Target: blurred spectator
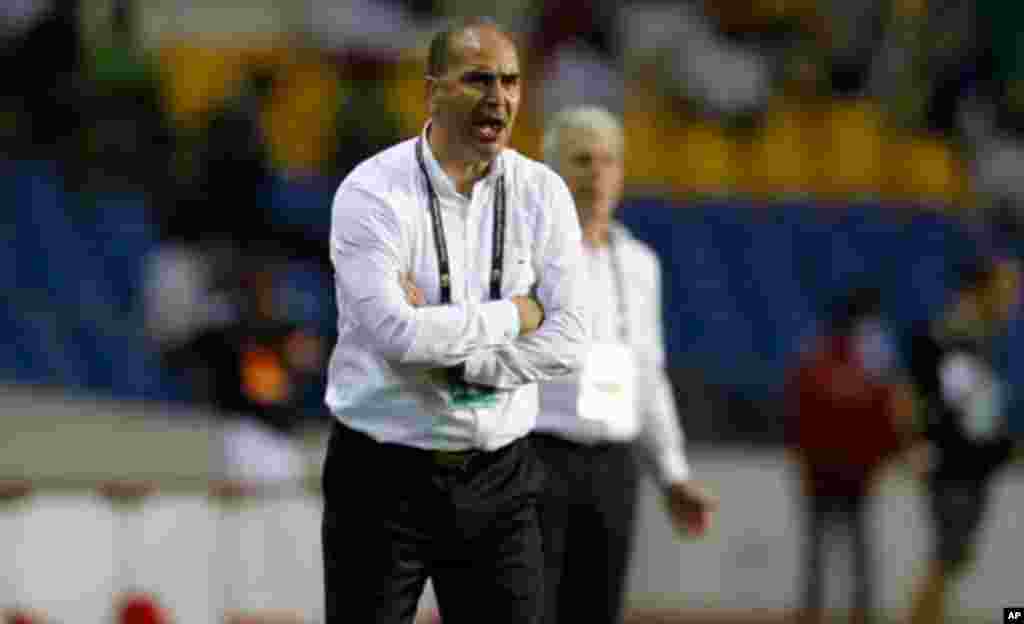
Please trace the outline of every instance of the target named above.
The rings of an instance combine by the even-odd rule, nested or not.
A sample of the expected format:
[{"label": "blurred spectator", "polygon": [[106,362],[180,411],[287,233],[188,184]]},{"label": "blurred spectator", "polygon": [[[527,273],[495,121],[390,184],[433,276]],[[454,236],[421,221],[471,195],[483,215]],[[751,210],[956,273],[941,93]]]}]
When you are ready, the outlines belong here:
[{"label": "blurred spectator", "polygon": [[[241,83],[235,95],[211,113],[194,152],[194,176],[186,188],[191,193],[174,211],[177,218],[183,210],[187,212],[188,227],[196,232],[219,233],[243,244],[254,238],[267,237],[272,229],[269,222],[268,189],[273,173],[267,144],[260,121],[262,111],[273,94],[276,78],[273,71],[256,68]],[[246,215],[241,219],[237,218],[240,213]]]},{"label": "blurred spectator", "polygon": [[326,365],[326,347],[319,329],[286,317],[282,311],[280,281],[282,266],[278,260],[251,256],[245,258],[232,293],[237,306],[237,315],[227,323],[202,329],[170,358],[172,362],[190,372],[198,398],[226,415],[236,415],[255,421],[283,436],[289,436],[308,423],[312,411],[319,411],[319,390]]},{"label": "blurred spectator", "polygon": [[944,0],[926,3],[906,2],[892,3],[890,13],[884,17],[885,29],[871,68],[870,87],[872,94],[881,99],[897,126],[938,134],[952,138],[959,130],[958,116],[964,100],[990,72],[989,59],[984,32],[980,27],[975,3],[971,0]]},{"label": "blurred spectator", "polygon": [[161,243],[143,259],[143,284],[144,310],[146,331],[156,350],[166,355],[175,353],[199,333],[207,328],[227,323],[233,315],[232,302],[220,287],[225,273],[238,252],[229,243],[204,240],[200,243],[193,238],[185,236],[172,236]]},{"label": "blurred spectator", "polygon": [[342,4],[331,0],[309,0],[306,26],[315,40],[325,48],[357,50],[379,56],[396,57],[406,50],[415,48],[428,39],[440,16],[438,9],[439,0],[351,0]]},{"label": "blurred spectator", "polygon": [[[701,537],[710,526],[717,501],[691,473],[684,449],[684,438],[669,380],[664,371],[661,298],[661,265],[655,254],[613,218],[620,202],[623,184],[623,130],[618,119],[604,109],[580,106],[556,114],[545,135],[545,159],[563,176],[576,204],[583,236],[592,346],[580,373],[540,384],[540,408],[533,441],[548,473],[539,509],[545,548],[545,624],[578,620],[596,624],[621,621],[636,513],[638,474],[634,453],[638,451],[660,487],[668,515],[681,535]],[[599,553],[593,552],[593,544],[603,544]]]},{"label": "blurred spectator", "polygon": [[584,105],[597,105],[619,114],[623,114],[625,87],[623,73],[616,59],[580,37],[566,42],[555,48],[548,60],[539,95],[544,118],[566,108]]},{"label": "blurred spectator", "polygon": [[911,624],[930,624],[944,621],[948,583],[968,570],[988,506],[994,476],[1011,458],[1013,443],[1007,430],[1006,413],[1009,388],[996,370],[991,343],[1003,331],[1016,306],[1020,287],[1020,270],[1017,261],[984,259],[961,267],[955,299],[937,319],[919,324],[909,336],[909,371],[922,406],[925,425],[924,436],[929,445],[926,475],[933,540],[928,569],[912,605]]},{"label": "blurred spectator", "polygon": [[874,604],[869,527],[869,492],[883,464],[902,447],[909,428],[907,394],[891,380],[894,353],[881,318],[879,292],[871,287],[851,291],[831,312],[827,331],[814,346],[803,354],[789,382],[788,395],[791,407],[789,430],[790,445],[798,461],[807,505],[807,533],[803,614],[805,623],[823,622],[826,539],[833,527],[851,531],[855,582],[853,622],[870,622]]},{"label": "blurred spectator", "polygon": [[168,354],[170,368],[184,372],[191,383],[194,398],[223,417],[224,469],[228,478],[252,482],[283,482],[299,478],[305,468],[301,446],[297,438],[303,429],[313,424],[322,409],[323,379],[326,368],[326,340],[319,328],[303,320],[287,317],[282,308],[280,278],[287,264],[279,260],[253,254],[240,260],[241,266],[228,290],[237,315],[221,324],[211,324],[196,331],[190,340]]},{"label": "blurred spectator", "polygon": [[12,145],[16,156],[66,161],[67,140],[79,126],[80,105],[78,97],[83,59],[78,0],[53,0],[26,29],[16,33],[0,53],[0,66],[3,70],[4,79],[0,88],[5,108],[16,116],[14,131],[17,136]]},{"label": "blurred spectator", "polygon": [[87,62],[82,75],[87,79],[80,87],[82,122],[77,142],[76,165],[70,168],[74,186],[99,192],[137,192],[145,194],[150,202],[164,200],[172,188],[168,181],[168,170],[173,149],[174,131],[164,105],[158,69],[137,43],[130,3],[126,0],[117,0],[108,24],[99,30],[87,51]]},{"label": "blurred spectator", "polygon": [[827,53],[832,92],[839,96],[855,96],[864,95],[867,89],[871,68],[888,21],[887,10],[892,3],[887,0],[824,0],[817,3],[827,23],[830,45]]},{"label": "blurred spectator", "polygon": [[176,143],[176,160],[178,164],[173,187],[156,205],[163,235],[168,242],[175,241],[194,247],[193,252],[205,257],[207,250],[227,246],[242,250],[269,245],[296,259],[310,260],[328,266],[327,242],[314,231],[275,220],[272,202],[277,198],[272,191],[281,173],[274,168],[262,121],[263,112],[275,94],[280,78],[272,68],[256,66],[243,79],[235,94],[211,112],[198,132],[181,134]]},{"label": "blurred spectator", "polygon": [[974,86],[960,112],[960,121],[973,161],[974,182],[980,200],[976,217],[984,224],[1001,230],[1011,244],[1018,246],[1024,241],[1021,232],[1024,225],[1024,184],[1019,173],[1024,161],[1024,80],[1018,50],[1024,41],[1016,21],[1023,15],[1016,4],[984,0],[971,4],[980,61]]},{"label": "blurred spectator", "polygon": [[[339,183],[356,165],[372,155],[401,140],[401,126],[397,113],[390,108],[385,84],[378,80],[370,82],[358,80],[348,92],[336,116],[334,147],[328,166],[328,176]],[[330,220],[325,214],[325,223]],[[366,123],[369,118],[374,123]]]},{"label": "blurred spectator", "polygon": [[44,11],[50,3],[46,0],[8,0],[0,5],[0,41],[12,37],[30,26],[40,12]]},{"label": "blurred spectator", "polygon": [[692,3],[662,2],[652,0],[625,4],[619,11],[620,52],[628,69],[636,65],[654,65],[665,93],[691,102],[698,108],[712,114],[731,114],[745,112],[760,108],[768,94],[768,67],[764,58],[758,51],[723,37],[699,6]]}]

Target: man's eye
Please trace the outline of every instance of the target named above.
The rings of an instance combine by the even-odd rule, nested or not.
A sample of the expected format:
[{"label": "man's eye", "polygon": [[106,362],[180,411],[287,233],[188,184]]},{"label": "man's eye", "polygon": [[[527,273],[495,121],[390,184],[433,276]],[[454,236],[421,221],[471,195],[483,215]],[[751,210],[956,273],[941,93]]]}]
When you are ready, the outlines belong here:
[{"label": "man's eye", "polygon": [[519,84],[519,75],[507,75],[502,77],[502,84],[506,87],[513,87]]}]

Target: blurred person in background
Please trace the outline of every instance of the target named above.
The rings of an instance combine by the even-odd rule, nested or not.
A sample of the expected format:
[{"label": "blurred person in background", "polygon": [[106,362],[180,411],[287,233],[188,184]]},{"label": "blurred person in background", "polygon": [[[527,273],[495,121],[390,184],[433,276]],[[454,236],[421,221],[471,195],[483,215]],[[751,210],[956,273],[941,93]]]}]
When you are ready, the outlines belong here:
[{"label": "blurred person in background", "polygon": [[[164,216],[169,228],[180,230],[184,227],[200,233],[207,239],[217,236],[237,241],[241,246],[252,240],[279,240],[271,223],[268,188],[273,175],[267,138],[260,121],[262,112],[273,97],[279,78],[272,69],[256,67],[250,69],[231,96],[207,114],[201,132],[179,142],[179,159],[188,165],[181,167],[179,188],[181,195]],[[245,206],[247,218],[239,222],[230,206]]]},{"label": "blurred person in background", "polygon": [[829,533],[833,528],[848,530],[851,534],[855,586],[851,620],[860,623],[871,622],[874,599],[869,528],[871,490],[887,460],[906,446],[911,437],[912,409],[909,390],[897,379],[895,349],[881,316],[880,292],[874,288],[857,288],[844,295],[830,311],[826,331],[801,356],[786,386],[789,409],[788,435],[790,448],[798,461],[803,492],[806,502],[806,532],[802,621],[810,624],[823,622],[825,563]]},{"label": "blurred person in background", "polygon": [[29,24],[9,36],[0,50],[0,66],[4,71],[4,79],[0,85],[1,104],[12,116],[14,126],[10,130],[15,136],[11,144],[14,155],[21,158],[58,161],[61,165],[75,165],[75,156],[72,143],[81,125],[81,87],[83,82],[84,54],[80,20],[80,0],[53,0],[40,4],[46,8],[33,10],[24,18]]},{"label": "blurred person in background", "polygon": [[622,615],[625,585],[634,532],[638,478],[634,446],[638,447],[661,487],[672,522],[681,534],[702,535],[709,529],[716,500],[694,481],[684,451],[684,440],[670,382],[666,376],[661,303],[661,269],[655,253],[613,218],[623,191],[623,130],[617,118],[601,107],[568,108],[553,117],[544,140],[545,160],[563,176],[574,198],[583,232],[592,344],[581,373],[541,384],[541,410],[533,440],[549,472],[540,511],[545,553],[545,624],[584,622],[595,624],[620,622]]},{"label": "blurred person in background", "polygon": [[954,299],[937,319],[919,324],[910,334],[907,353],[909,372],[923,410],[924,436],[928,446],[924,467],[933,540],[928,567],[912,605],[911,624],[931,624],[944,621],[949,583],[964,576],[972,560],[990,498],[994,478],[1012,457],[1014,448],[1006,420],[1009,388],[994,364],[992,343],[1003,331],[1016,309],[1020,286],[1020,268],[1017,260],[984,258],[961,266]]},{"label": "blurred person in background", "polygon": [[326,370],[326,339],[309,323],[285,317],[282,309],[279,284],[284,262],[275,259],[255,255],[243,259],[234,284],[227,293],[238,310],[232,320],[200,329],[189,341],[170,356],[174,365],[186,371],[199,402],[214,408],[226,417],[225,451],[229,476],[256,481],[287,481],[299,477],[303,468],[295,441],[303,426],[308,425],[315,415],[310,388],[322,389],[320,382]]},{"label": "blurred person in background", "polygon": [[326,402],[336,418],[323,470],[324,507],[322,529],[327,622],[411,623],[426,580],[431,579],[445,624],[487,622],[523,624],[540,622],[543,587],[543,560],[537,511],[544,471],[527,437],[537,418],[537,383],[576,371],[587,343],[582,246],[573,200],[563,181],[549,168],[507,148],[519,107],[521,91],[519,56],[512,36],[490,19],[472,18],[453,22],[431,40],[425,84],[429,117],[421,135],[385,150],[356,167],[341,184],[333,202],[331,242],[338,306],[338,340],[330,363]]}]

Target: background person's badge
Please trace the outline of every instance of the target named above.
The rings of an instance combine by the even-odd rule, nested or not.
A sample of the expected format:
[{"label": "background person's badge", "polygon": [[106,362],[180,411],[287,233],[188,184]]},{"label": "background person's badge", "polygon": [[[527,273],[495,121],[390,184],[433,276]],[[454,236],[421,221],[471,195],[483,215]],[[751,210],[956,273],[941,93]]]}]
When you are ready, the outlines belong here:
[{"label": "background person's badge", "polygon": [[588,352],[580,375],[580,389],[577,405],[578,415],[584,419],[603,422],[610,436],[619,439],[629,439],[635,436],[639,426],[635,408],[635,365],[632,350],[625,345],[614,343],[594,343]]}]

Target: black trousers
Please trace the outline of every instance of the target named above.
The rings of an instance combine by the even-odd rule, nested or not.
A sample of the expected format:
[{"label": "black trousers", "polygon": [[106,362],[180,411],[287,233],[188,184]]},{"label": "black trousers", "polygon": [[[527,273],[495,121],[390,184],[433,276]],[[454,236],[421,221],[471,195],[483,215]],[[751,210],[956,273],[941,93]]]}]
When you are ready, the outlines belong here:
[{"label": "black trousers", "polygon": [[543,598],[541,537],[536,508],[544,473],[526,438],[493,452],[481,453],[462,465],[452,465],[431,452],[393,444],[385,444],[337,423],[330,437],[323,475],[324,508],[322,528],[327,624],[407,624],[411,622],[427,578],[432,579],[444,624],[491,622],[502,624],[539,624]]},{"label": "black trousers", "polygon": [[805,546],[805,584],[804,607],[808,614],[820,617],[823,613],[825,569],[824,558],[835,537],[830,533],[837,529],[850,532],[853,569],[853,608],[863,622],[871,621],[874,593],[872,572],[870,568],[871,552],[868,497],[866,493],[846,496],[812,495],[807,496],[807,542]]},{"label": "black trousers", "polygon": [[974,559],[980,530],[988,508],[991,495],[993,476],[991,472],[984,475],[973,475],[962,478],[942,476],[931,476],[928,481],[928,498],[933,534],[933,560],[941,563],[948,574],[956,574],[964,571]]},{"label": "black trousers", "polygon": [[621,622],[626,580],[633,541],[637,495],[638,472],[633,451],[629,444],[582,445],[545,434],[533,434],[534,445],[545,464],[547,477],[541,509],[545,567],[545,609],[544,624],[609,624]]}]

